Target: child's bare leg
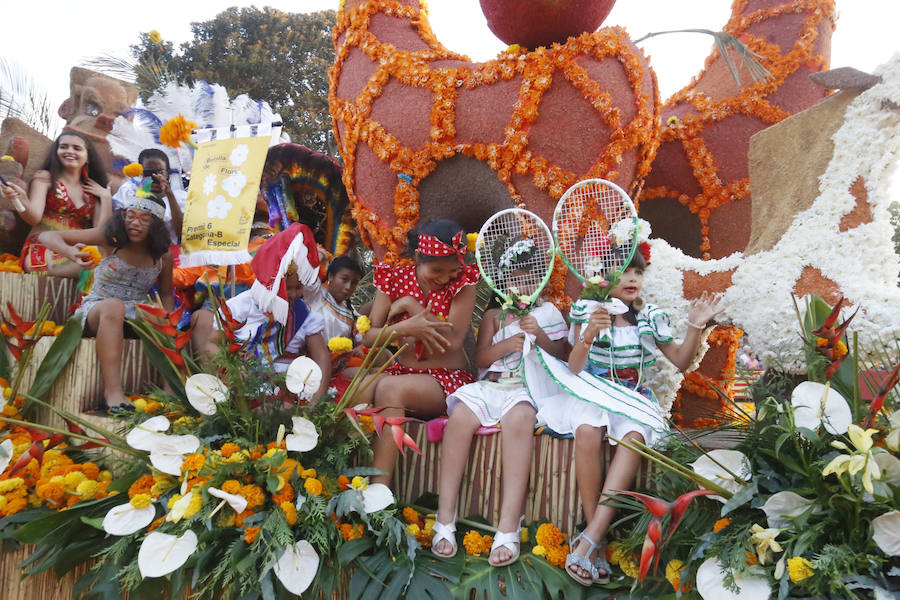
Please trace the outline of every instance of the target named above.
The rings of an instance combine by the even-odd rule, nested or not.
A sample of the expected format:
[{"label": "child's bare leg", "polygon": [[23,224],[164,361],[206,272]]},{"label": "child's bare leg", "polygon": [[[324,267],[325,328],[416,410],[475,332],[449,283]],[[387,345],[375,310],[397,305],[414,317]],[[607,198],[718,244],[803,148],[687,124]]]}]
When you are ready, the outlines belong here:
[{"label": "child's bare leg", "polygon": [[602,468],[600,457],[605,430],[591,425],[580,425],[575,434],[575,470],[578,489],[585,521],[590,524],[599,501],[602,479]]},{"label": "child's bare leg", "polygon": [[191,343],[193,350],[195,356],[207,355],[214,354],[217,349],[215,341],[218,337],[213,335],[214,321],[214,312],[203,309],[197,309],[191,316],[191,323],[193,330],[191,338]]},{"label": "child's bare leg", "polygon": [[[606,475],[601,500],[614,495],[614,490],[627,490],[631,488],[634,481],[637,468],[640,462],[640,456],[632,451],[618,444]],[[615,513],[615,508],[601,503],[596,507],[593,518],[589,522],[584,532],[585,536],[599,543],[606,535],[609,526]],[[643,436],[635,432],[631,432],[625,435],[624,439],[628,441],[634,440],[643,441]],[[582,540],[574,551],[580,554],[586,550],[588,543]],[[572,569],[584,577],[590,577],[588,573],[574,565]],[[587,557],[593,561],[593,556]]]},{"label": "child's bare leg", "polygon": [[[502,468],[502,488],[500,517],[497,527],[500,532],[513,532],[519,527],[519,520],[523,513],[525,498],[527,492],[534,442],[534,430],[536,415],[534,408],[526,402],[520,402],[507,412],[501,420]],[[499,546],[492,551],[489,561],[493,563],[501,563],[510,559],[513,553],[505,546]]]},{"label": "child's bare leg", "polygon": [[121,300],[114,298],[108,298],[97,303],[90,311],[86,320],[87,332],[96,334],[96,351],[101,370],[104,389],[104,400],[109,407],[116,406],[126,400],[122,389],[121,370],[121,360],[124,346],[123,329],[125,314],[125,307]]},{"label": "child's bare leg", "polygon": [[[473,412],[464,404],[460,403],[454,409],[444,431],[441,456],[437,521],[444,524],[451,524],[456,519],[458,495],[462,476],[468,463],[471,444],[475,432],[481,424]],[[449,555],[453,548],[450,542],[442,539],[433,548],[438,555]]]},{"label": "child's bare leg", "polygon": [[[386,375],[377,381],[374,397],[376,406],[385,408],[380,415],[386,418],[406,416],[407,411],[420,418],[431,418],[444,413],[446,408],[445,394],[440,384],[429,375],[421,374]],[[389,484],[398,453],[398,449],[388,429],[375,441],[373,467],[385,473],[372,478],[374,482]]]}]

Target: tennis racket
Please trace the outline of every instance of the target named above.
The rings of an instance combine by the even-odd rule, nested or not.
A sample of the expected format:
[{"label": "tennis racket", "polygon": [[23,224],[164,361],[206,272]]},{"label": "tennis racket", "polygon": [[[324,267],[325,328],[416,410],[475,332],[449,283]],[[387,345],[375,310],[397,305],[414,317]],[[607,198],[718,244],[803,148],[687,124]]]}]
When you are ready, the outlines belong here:
[{"label": "tennis racket", "polygon": [[[619,300],[609,301],[609,293],[618,283],[625,269],[631,261],[637,246],[638,218],[633,202],[621,188],[613,183],[602,179],[589,179],[577,183],[568,189],[560,199],[555,209],[552,224],[553,235],[557,250],[566,265],[585,286],[585,292],[582,296],[605,303],[605,307],[610,314],[622,314],[628,309]],[[600,332],[600,337],[609,332]]]},{"label": "tennis racket", "polygon": [[486,221],[479,231],[475,250],[476,260],[483,279],[492,290],[502,300],[501,311],[521,317],[529,313],[537,301],[551,276],[555,259],[553,239],[548,227],[536,214],[523,209],[514,208],[503,210],[495,214]]}]

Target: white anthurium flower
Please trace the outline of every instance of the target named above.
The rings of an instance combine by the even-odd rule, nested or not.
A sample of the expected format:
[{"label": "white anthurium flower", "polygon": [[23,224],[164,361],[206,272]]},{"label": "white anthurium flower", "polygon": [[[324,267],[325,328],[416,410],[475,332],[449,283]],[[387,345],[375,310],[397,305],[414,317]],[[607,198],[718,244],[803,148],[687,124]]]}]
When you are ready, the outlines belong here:
[{"label": "white anthurium flower", "polygon": [[209,416],[216,413],[216,404],[227,401],[227,389],[224,383],[213,375],[204,373],[199,373],[187,378],[185,385],[185,392],[189,403],[200,413]]},{"label": "white anthurium flower", "polygon": [[891,451],[896,452],[900,451],[900,409],[891,414],[889,418],[890,430],[888,434],[885,438],[885,444]]},{"label": "white anthurium flower", "polygon": [[194,435],[159,435],[155,440],[154,444],[150,450],[150,462],[158,470],[171,475],[180,476],[182,463],[186,454],[194,453],[200,447],[200,440]]},{"label": "white anthurium flower", "polygon": [[799,516],[805,512],[815,503],[791,491],[781,491],[772,495],[761,508],[767,514],[767,522],[770,528],[784,529],[791,525],[790,520]]},{"label": "white anthurium flower", "polygon": [[847,401],[836,391],[821,383],[806,381],[795,387],[791,395],[791,404],[793,408],[795,424],[816,431],[822,423],[830,434],[840,435],[846,433],[849,426],[852,422],[852,415]]},{"label": "white anthurium flower", "polygon": [[[210,495],[219,499],[226,503],[238,514],[242,513],[247,508],[247,500],[242,496],[228,493],[220,489],[212,487],[209,487],[207,490]],[[219,510],[217,506],[213,514]]]},{"label": "white anthurium flower", "polygon": [[4,472],[9,464],[14,453],[14,446],[11,440],[7,439],[0,443],[0,448],[2,448],[2,452],[0,452],[0,473]]},{"label": "white anthurium flower", "polygon": [[746,576],[735,573],[733,577],[735,586],[740,590],[736,592],[725,585],[725,570],[716,558],[708,558],[698,569],[696,575],[696,584],[698,592],[704,600],[768,600],[772,592],[771,586],[762,569],[756,567],[751,570],[753,574]]},{"label": "white anthurium flower", "polygon": [[313,423],[307,419],[302,417],[292,417],[292,433],[286,435],[284,439],[287,451],[307,452],[316,447],[318,440],[318,433]]},{"label": "white anthurium flower", "polygon": [[301,540],[292,546],[288,546],[275,564],[273,569],[275,574],[287,590],[294,594],[299,595],[307,589],[314,579],[319,567],[319,557],[312,545],[307,540]]},{"label": "white anthurium flower", "polygon": [[183,565],[196,549],[198,544],[198,538],[193,531],[189,530],[179,537],[158,532],[152,532],[144,539],[139,550],[138,559],[138,564],[142,577],[159,577],[175,571]]},{"label": "white anthurium flower", "polygon": [[[716,449],[708,452],[689,465],[697,474],[734,493],[738,492],[751,480],[752,474],[750,462],[744,454],[735,450]],[[723,496],[713,495],[709,497],[724,503],[727,501]]]},{"label": "white anthurium flower", "polygon": [[900,556],[900,511],[891,511],[876,517],[872,522],[873,530],[873,539],[880,549],[886,554],[890,556]]},{"label": "white anthurium flower", "polygon": [[120,536],[130,535],[148,526],[153,520],[155,516],[155,506],[152,504],[143,508],[136,508],[129,503],[128,503],[111,508],[103,519],[102,526],[105,532],[111,535]]},{"label": "white anthurium flower", "polygon": [[156,442],[158,437],[161,437],[161,432],[168,430],[170,424],[168,419],[164,416],[156,416],[145,421],[133,428],[126,436],[126,441],[128,445],[136,449],[141,450],[151,451]]},{"label": "white anthurium flower", "polygon": [[389,487],[383,484],[369,484],[365,489],[361,490],[364,502],[364,511],[368,514],[382,510],[394,503],[394,497]]},{"label": "white anthurium flower", "polygon": [[879,452],[874,454],[874,460],[881,472],[881,481],[900,488],[900,459],[888,452]]},{"label": "white anthurium flower", "polygon": [[298,395],[301,399],[310,400],[318,389],[321,383],[322,377],[321,369],[317,363],[309,357],[302,356],[293,360],[287,369],[285,382],[289,391]]}]

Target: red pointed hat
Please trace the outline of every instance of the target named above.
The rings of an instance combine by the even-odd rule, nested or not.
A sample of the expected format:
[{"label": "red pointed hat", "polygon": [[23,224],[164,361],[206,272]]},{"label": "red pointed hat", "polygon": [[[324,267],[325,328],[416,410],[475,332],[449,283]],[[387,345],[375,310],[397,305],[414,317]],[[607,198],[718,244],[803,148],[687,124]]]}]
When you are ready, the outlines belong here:
[{"label": "red pointed hat", "polygon": [[258,249],[250,264],[256,277],[251,289],[251,295],[262,310],[271,313],[282,324],[286,323],[289,309],[285,281],[285,274],[290,264],[295,263],[298,269],[298,276],[301,284],[305,286],[313,285],[318,276],[318,268],[319,264],[318,251],[313,234],[309,227],[300,223],[294,223],[285,230],[270,238]]}]

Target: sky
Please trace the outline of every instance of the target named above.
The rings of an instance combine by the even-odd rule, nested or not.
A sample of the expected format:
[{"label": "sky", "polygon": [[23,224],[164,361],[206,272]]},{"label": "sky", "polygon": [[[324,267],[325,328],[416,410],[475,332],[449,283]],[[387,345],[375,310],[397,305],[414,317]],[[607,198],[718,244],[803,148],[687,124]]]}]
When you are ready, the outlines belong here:
[{"label": "sky", "polygon": [[[222,10],[235,5],[269,6],[286,11],[307,12],[338,8],[338,0],[271,0],[267,2],[251,2],[236,0],[157,0],[134,5],[115,0],[92,0],[88,2],[72,2],[68,0],[15,1],[5,3],[0,24],[0,57],[25,69],[39,86],[50,94],[54,111],[68,95],[68,70],[85,59],[105,54],[129,57],[128,46],[137,42],[140,33],[155,29],[177,46],[191,39],[190,22],[210,20]],[[839,18],[832,42],[832,67],[850,66],[869,72],[900,50],[896,28],[900,18],[900,3],[895,0],[837,0]],[[603,25],[622,25],[634,39],[650,32],[687,28],[721,29],[729,17],[731,1],[725,0],[619,0]],[[473,60],[489,60],[507,46],[490,32],[477,0],[428,0],[430,20],[437,36],[446,47],[468,55]],[[666,98],[686,84],[699,70],[712,46],[711,37],[695,34],[674,34],[651,39],[641,43],[657,74],[662,98]]]}]

